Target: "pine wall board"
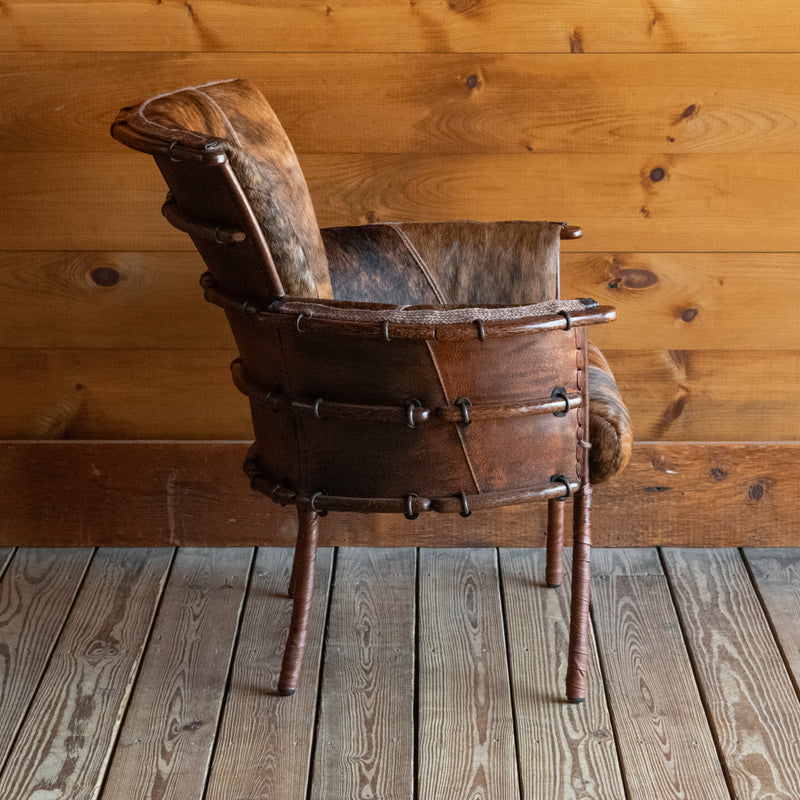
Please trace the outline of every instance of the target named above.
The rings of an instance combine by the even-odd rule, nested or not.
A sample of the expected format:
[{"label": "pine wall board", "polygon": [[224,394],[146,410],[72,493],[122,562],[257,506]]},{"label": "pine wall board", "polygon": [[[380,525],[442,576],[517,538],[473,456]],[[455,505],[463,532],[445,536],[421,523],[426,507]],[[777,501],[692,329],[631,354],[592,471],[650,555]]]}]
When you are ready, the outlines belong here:
[{"label": "pine wall board", "polygon": [[608,357],[629,404],[637,439],[658,442],[790,442],[800,439],[800,328],[796,313],[800,264],[800,6],[793,1],[629,0],[595,2],[468,0],[358,0],[327,3],[127,0],[119,3],[5,0],[0,6],[0,191],[0,294],[0,439],[247,439],[251,434],[246,404],[229,383],[232,341],[221,313],[203,303],[197,281],[204,267],[186,237],[170,228],[158,212],[166,189],[152,161],[117,144],[107,130],[120,107],[180,86],[237,76],[253,79],[273,104],[298,152],[321,226],[399,220],[542,218],[579,224],[585,237],[562,245],[563,295],[592,296],[618,307],[618,322],[591,332]]}]

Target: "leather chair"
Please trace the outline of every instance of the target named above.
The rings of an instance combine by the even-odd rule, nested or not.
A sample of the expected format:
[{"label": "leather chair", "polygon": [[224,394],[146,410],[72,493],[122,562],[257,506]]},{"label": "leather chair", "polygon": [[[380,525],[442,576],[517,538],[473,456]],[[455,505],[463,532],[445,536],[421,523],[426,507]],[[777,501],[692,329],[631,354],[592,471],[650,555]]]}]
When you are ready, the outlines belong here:
[{"label": "leather chair", "polygon": [[563,499],[574,497],[573,581],[567,685],[568,700],[579,703],[585,698],[588,631],[591,484],[612,477],[628,462],[632,439],[629,418],[605,359],[587,341],[587,326],[614,319],[615,310],[586,299],[559,301],[559,239],[580,236],[579,230],[548,222],[467,222],[375,224],[319,230],[298,160],[277,118],[259,91],[246,80],[230,80],[171,92],[121,110],[111,134],[127,146],[153,155],[170,189],[163,212],[170,223],[189,234],[209,269],[201,280],[207,299],[225,309],[241,355],[232,366],[235,385],[250,398],[255,438],[244,466],[254,488],[279,503],[297,505],[298,536],[289,591],[295,601],[278,689],[285,696],[294,692],[301,665],[311,596],[319,517],[331,511],[401,513],[410,519],[429,511],[469,515],[475,510],[542,499],[548,500],[547,585],[558,586],[562,575]]}]

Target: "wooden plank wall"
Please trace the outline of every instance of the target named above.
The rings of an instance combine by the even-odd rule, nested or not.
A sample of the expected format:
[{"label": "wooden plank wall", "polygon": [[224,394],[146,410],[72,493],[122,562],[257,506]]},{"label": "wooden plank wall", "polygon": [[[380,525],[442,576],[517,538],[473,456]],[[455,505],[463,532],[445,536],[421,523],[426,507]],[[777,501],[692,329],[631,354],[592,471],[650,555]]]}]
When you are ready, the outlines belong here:
[{"label": "wooden plank wall", "polygon": [[251,78],[273,104],[299,154],[321,225],[416,219],[562,219],[584,227],[583,240],[563,243],[563,295],[591,296],[619,307],[619,322],[592,333],[608,357],[631,409],[637,439],[658,442],[785,442],[800,439],[800,326],[795,315],[800,259],[800,8],[794,0],[614,0],[503,3],[499,0],[330,0],[326,3],[127,0],[115,3],[5,0],[0,6],[0,176],[3,198],[0,216],[0,439],[249,439],[249,410],[228,379],[233,343],[221,313],[203,303],[196,280],[203,268],[187,237],[171,229],[157,211],[166,191],[152,161],[113,142],[107,129],[119,108],[164,90],[237,75]]}]

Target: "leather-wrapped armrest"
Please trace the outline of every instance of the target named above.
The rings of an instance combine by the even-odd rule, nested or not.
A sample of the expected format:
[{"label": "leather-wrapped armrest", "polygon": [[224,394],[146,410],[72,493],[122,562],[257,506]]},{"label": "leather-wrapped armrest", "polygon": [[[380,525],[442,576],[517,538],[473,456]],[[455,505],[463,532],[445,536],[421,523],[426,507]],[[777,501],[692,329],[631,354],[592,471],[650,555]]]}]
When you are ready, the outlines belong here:
[{"label": "leather-wrapped armrest", "polygon": [[592,445],[590,453],[590,480],[594,484],[607,480],[615,475],[625,467],[630,459],[632,449],[633,435],[630,417],[612,372],[605,358],[597,347],[589,343],[590,440]]}]

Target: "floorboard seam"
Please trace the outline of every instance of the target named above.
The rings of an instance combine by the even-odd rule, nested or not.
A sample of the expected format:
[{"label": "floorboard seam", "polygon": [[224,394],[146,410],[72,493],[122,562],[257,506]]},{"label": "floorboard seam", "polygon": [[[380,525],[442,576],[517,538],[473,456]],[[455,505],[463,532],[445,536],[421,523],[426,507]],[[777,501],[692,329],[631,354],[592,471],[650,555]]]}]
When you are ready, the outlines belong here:
[{"label": "floorboard seam", "polygon": [[612,704],[609,692],[609,679],[601,648],[598,646],[597,635],[597,629],[593,604],[590,601],[589,614],[591,636],[598,662],[602,687],[609,716],[616,758],[626,800],[637,800],[632,794],[628,782],[623,760],[620,753],[618,728],[616,720],[616,711]]},{"label": "floorboard seam", "polygon": [[699,676],[699,669],[690,645],[685,621],[676,595],[667,561],[663,553],[663,548],[659,547],[656,549],[662,568],[666,584],[676,615],[684,647],[688,657],[694,680],[701,702],[718,759],[731,800],[737,800],[737,796],[727,763],[724,757],[716,728],[709,707],[708,700]]},{"label": "floorboard seam", "polygon": [[414,621],[414,661],[413,712],[412,716],[413,734],[413,760],[412,767],[413,781],[412,792],[413,800],[418,800],[419,796],[419,699],[420,631],[420,550],[418,546],[415,550],[415,598]]},{"label": "floorboard seam", "polygon": [[308,767],[305,796],[306,800],[311,800],[313,790],[316,752],[318,743],[323,699],[323,686],[330,618],[333,604],[334,591],[338,575],[338,559],[340,547],[336,547],[333,551],[330,576],[326,601],[325,615],[320,650],[319,666],[316,685],[317,693],[315,708],[315,715],[309,753]]},{"label": "floorboard seam", "polygon": [[5,561],[0,569],[0,580],[2,580],[5,575],[10,567],[11,564],[14,560],[19,550],[19,547],[12,547],[10,552],[5,560]]},{"label": "floorboard seam", "polygon": [[799,701],[800,699],[800,686],[792,670],[782,642],[775,627],[767,605],[765,602],[756,578],[753,572],[748,558],[744,548],[738,548],[740,556],[752,585],[763,614],[772,636],[775,642],[789,679]]},{"label": "floorboard seam", "polygon": [[500,556],[500,549],[496,547],[495,552],[500,600],[500,606],[503,628],[506,662],[511,706],[518,785],[518,789],[520,800],[525,800],[523,785],[518,718],[511,661],[509,631],[504,580]]}]

